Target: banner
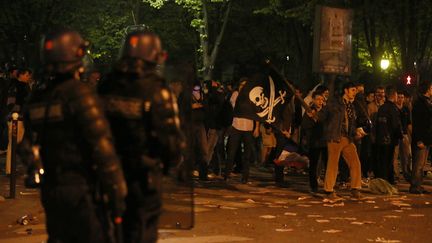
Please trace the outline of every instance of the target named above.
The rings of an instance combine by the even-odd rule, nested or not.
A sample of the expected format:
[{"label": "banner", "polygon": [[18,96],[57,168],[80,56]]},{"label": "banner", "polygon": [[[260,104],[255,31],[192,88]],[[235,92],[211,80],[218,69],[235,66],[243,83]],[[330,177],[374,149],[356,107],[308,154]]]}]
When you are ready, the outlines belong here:
[{"label": "banner", "polygon": [[344,75],[350,75],[351,71],[352,47],[352,33],[353,11],[349,9],[345,9],[322,6],[317,6],[315,15],[314,34],[313,69],[314,72],[325,73],[332,73]]},{"label": "banner", "polygon": [[287,85],[275,75],[270,74],[266,77],[257,78],[249,81],[239,93],[234,110],[234,116],[237,117],[246,118],[257,121],[264,122],[271,124],[278,122],[281,118],[283,110],[293,96],[292,92],[288,91]]}]

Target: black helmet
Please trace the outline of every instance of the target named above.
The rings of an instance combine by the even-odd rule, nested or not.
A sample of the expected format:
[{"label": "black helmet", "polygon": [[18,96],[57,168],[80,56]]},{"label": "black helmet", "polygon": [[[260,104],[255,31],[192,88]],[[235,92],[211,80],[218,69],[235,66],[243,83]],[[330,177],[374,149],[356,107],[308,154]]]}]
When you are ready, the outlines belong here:
[{"label": "black helmet", "polygon": [[120,53],[120,59],[130,58],[137,59],[141,59],[149,63],[156,64],[161,64],[165,61],[166,57],[166,52],[162,48],[161,40],[156,34],[149,30],[136,30],[127,34],[123,43]]},{"label": "black helmet", "polygon": [[41,57],[42,61],[47,69],[47,71],[61,73],[65,73],[72,72],[81,68],[82,66],[82,60],[86,54],[86,48],[88,47],[89,43],[83,39],[79,33],[73,30],[69,30],[65,29],[65,30],[56,31],[46,35],[42,40]]}]

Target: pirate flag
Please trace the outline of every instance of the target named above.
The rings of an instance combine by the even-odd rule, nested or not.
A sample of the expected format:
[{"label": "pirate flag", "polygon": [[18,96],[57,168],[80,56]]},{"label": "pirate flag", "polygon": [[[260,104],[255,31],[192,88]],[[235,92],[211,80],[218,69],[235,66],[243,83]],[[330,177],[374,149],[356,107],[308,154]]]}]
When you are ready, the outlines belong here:
[{"label": "pirate flag", "polygon": [[271,124],[275,124],[281,119],[282,113],[285,107],[290,101],[293,95],[284,81],[273,72],[269,72],[266,76],[261,75],[257,76],[248,82],[240,92],[234,110],[234,116],[238,117],[251,119],[256,121],[265,122]]}]

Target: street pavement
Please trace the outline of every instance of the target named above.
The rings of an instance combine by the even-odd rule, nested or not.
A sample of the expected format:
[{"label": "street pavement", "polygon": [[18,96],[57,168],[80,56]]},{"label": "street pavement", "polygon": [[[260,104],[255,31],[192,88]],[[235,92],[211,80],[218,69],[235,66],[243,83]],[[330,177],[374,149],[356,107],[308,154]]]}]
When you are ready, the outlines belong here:
[{"label": "street pavement", "polygon": [[[398,184],[399,194],[390,196],[371,194],[367,187],[363,188],[364,200],[353,200],[348,189],[336,190],[345,200],[332,204],[323,202],[323,194],[312,195],[308,191],[307,175],[291,172],[285,176],[287,183],[283,188],[275,186],[270,172],[264,172],[251,168],[251,183],[241,185],[239,176],[226,183],[219,177],[206,182],[195,181],[195,227],[189,230],[160,229],[160,243],[185,242],[189,243],[246,242],[393,242],[430,242],[430,229],[432,225],[432,195],[416,195],[408,194],[408,185],[405,181]],[[20,175],[16,199],[6,199],[0,202],[0,242],[10,243],[31,242],[44,242],[46,238],[43,210],[40,204],[38,191],[25,189],[22,185],[22,175]],[[3,175],[0,177],[1,185],[1,195],[7,195],[9,186],[7,177]],[[17,219],[29,213],[35,219],[25,226],[17,223]],[[427,189],[432,190],[432,179],[427,178],[425,182]]]}]

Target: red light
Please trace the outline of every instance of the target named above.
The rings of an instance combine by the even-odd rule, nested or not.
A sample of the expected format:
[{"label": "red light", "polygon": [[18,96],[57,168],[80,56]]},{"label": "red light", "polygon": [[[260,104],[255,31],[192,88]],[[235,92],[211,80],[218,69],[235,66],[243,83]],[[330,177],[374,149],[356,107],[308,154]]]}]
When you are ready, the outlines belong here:
[{"label": "red light", "polygon": [[407,81],[406,85],[407,83],[407,85],[411,85],[411,81],[412,79],[410,75],[408,75],[406,79]]}]

